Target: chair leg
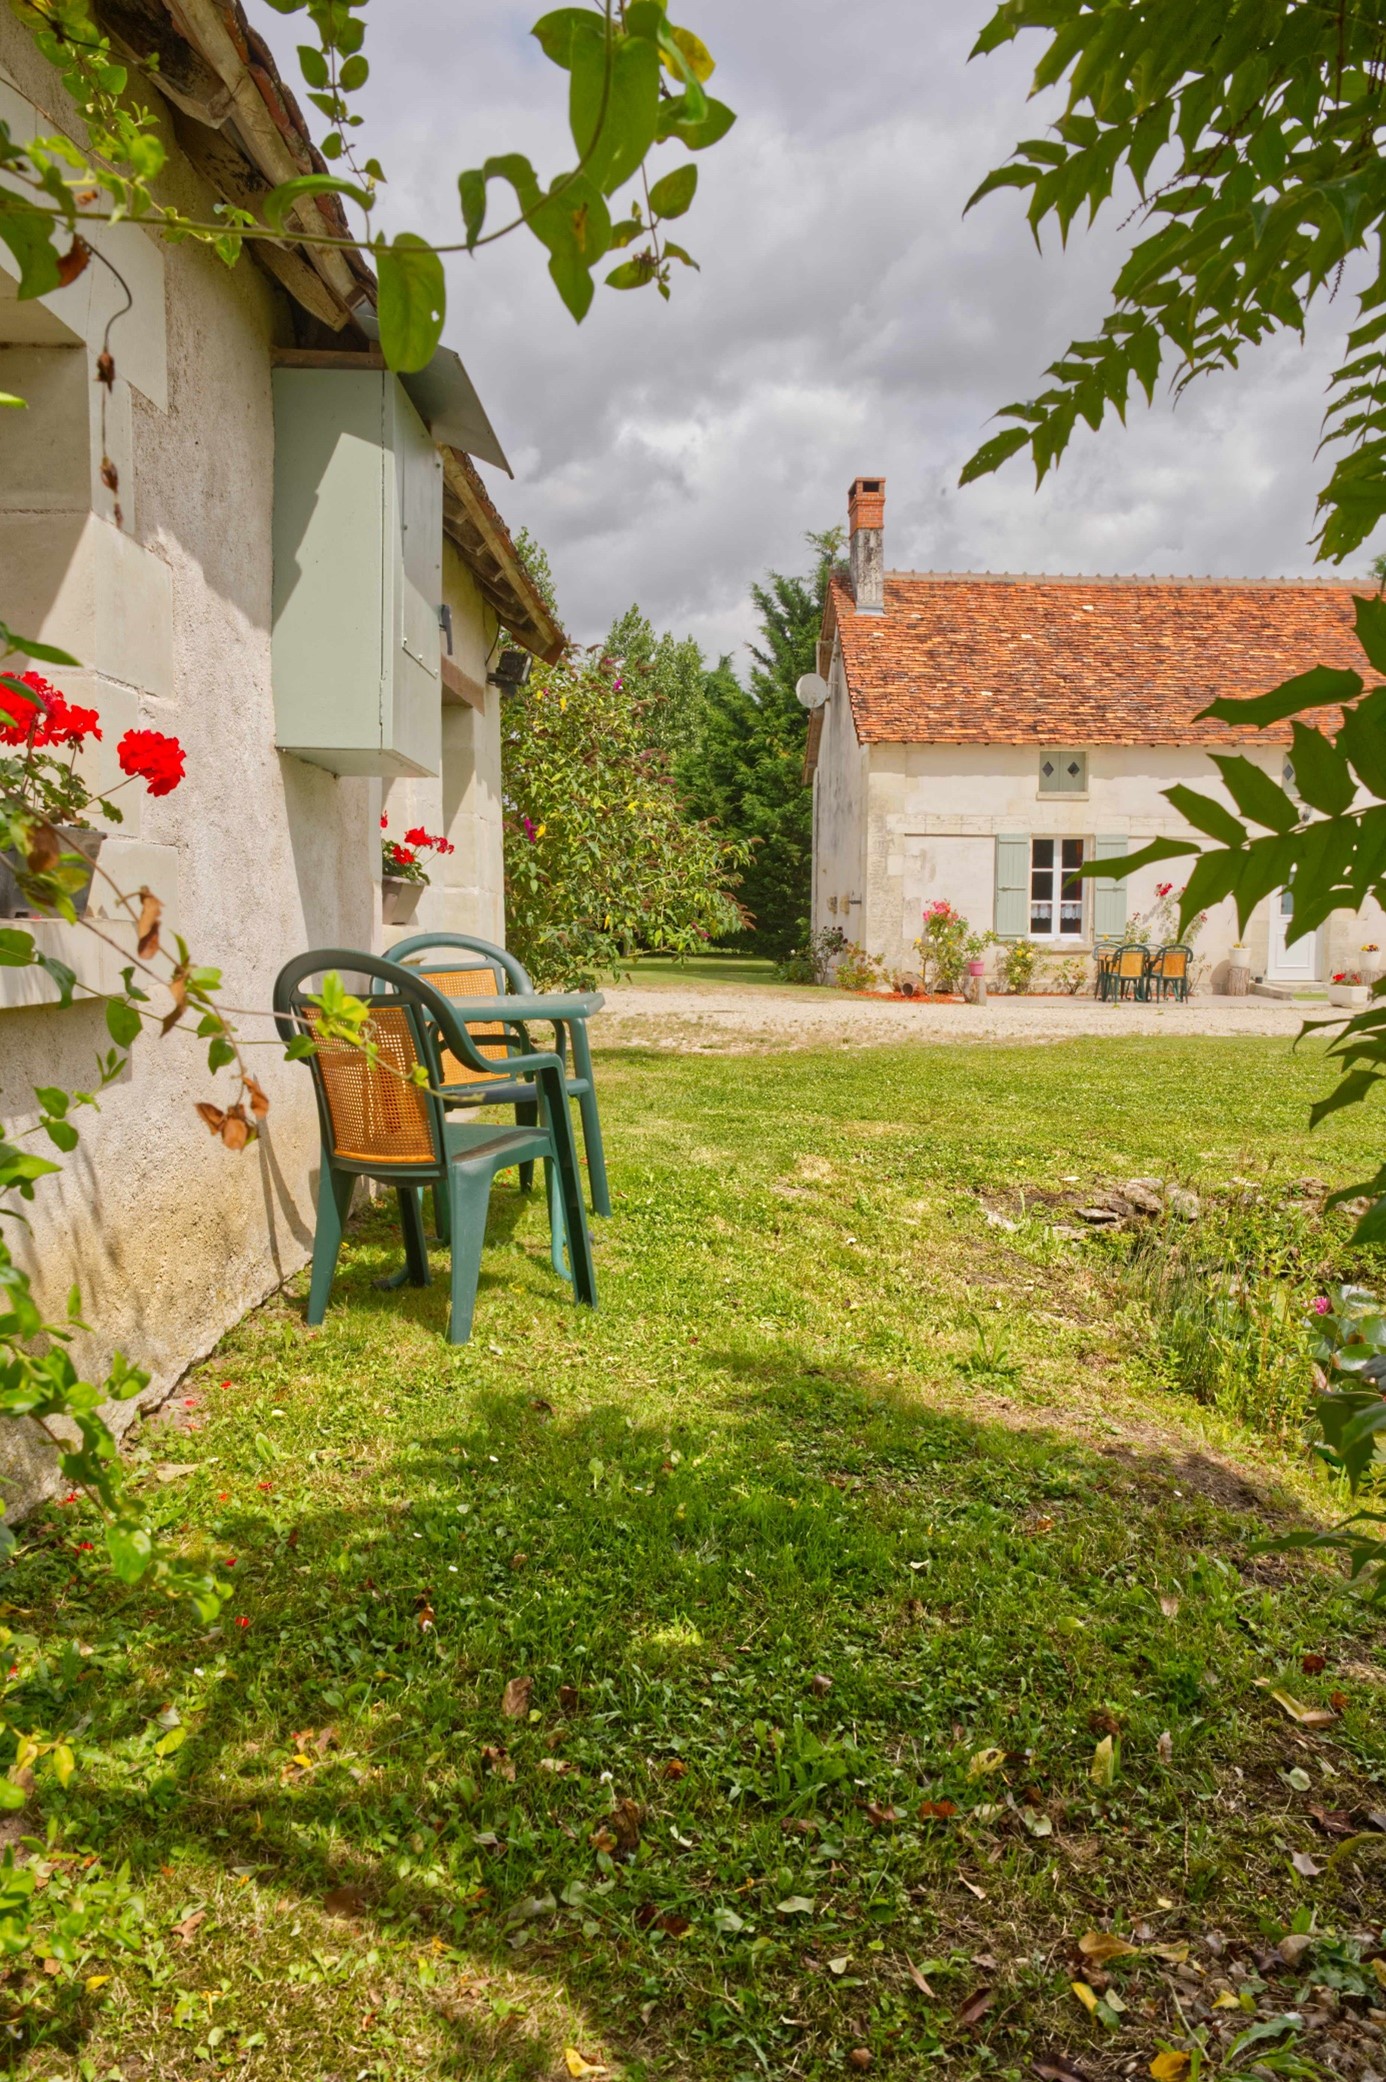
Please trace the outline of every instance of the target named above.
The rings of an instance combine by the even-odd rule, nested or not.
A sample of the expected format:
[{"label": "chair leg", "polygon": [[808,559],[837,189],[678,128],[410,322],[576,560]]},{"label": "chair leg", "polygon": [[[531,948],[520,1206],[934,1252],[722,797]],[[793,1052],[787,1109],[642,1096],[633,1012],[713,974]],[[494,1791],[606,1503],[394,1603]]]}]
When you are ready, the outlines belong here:
[{"label": "chair leg", "polygon": [[573,1276],[566,1255],[567,1235],[561,1186],[554,1161],[548,1157],[544,1161],[545,1186],[551,1237],[551,1262],[556,1273],[570,1284]]},{"label": "chair leg", "polygon": [[595,1272],[570,1117],[567,1108],[565,1081],[558,1072],[548,1071],[541,1073],[552,1086],[548,1093],[548,1111],[567,1233],[568,1249],[575,1299],[593,1308],[598,1305]]},{"label": "chair leg", "polygon": [[405,1251],[408,1283],[421,1287],[429,1284],[430,1276],[420,1190],[416,1187],[408,1186],[399,1188],[397,1196]]},{"label": "chair leg", "polygon": [[598,1216],[609,1217],[612,1211],[601,1126],[591,1056],[590,1044],[585,1021],[575,1021],[571,1029],[571,1042],[575,1070],[587,1087],[579,1099],[584,1145],[587,1161],[592,1211]]},{"label": "chair leg", "polygon": [[[538,1103],[531,1101],[516,1101],[514,1108],[516,1127],[532,1127],[536,1125],[539,1117]],[[518,1166],[520,1191],[527,1193],[532,1190],[534,1178],[534,1162],[531,1158]]]},{"label": "chair leg", "polygon": [[451,1165],[448,1182],[451,1230],[451,1282],[448,1339],[451,1344],[464,1344],[470,1339],[483,1250],[491,1181],[488,1174]]},{"label": "chair leg", "polygon": [[431,1189],[431,1194],[435,1235],[440,1245],[446,1246],[450,1240],[449,1211],[447,1193],[441,1185],[435,1184]]},{"label": "chair leg", "polygon": [[354,1175],[335,1171],[324,1157],[321,1169],[309,1296],[306,1319],[309,1325],[321,1324],[328,1303],[355,1182]]}]

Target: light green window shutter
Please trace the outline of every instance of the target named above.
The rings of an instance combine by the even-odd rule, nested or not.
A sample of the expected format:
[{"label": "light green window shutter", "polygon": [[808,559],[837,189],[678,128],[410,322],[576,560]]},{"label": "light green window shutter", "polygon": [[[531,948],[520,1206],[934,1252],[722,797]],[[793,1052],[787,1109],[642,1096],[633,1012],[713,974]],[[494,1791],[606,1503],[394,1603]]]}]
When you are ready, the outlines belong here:
[{"label": "light green window shutter", "polygon": [[[1127,917],[1126,881],[1097,875],[1094,879],[1093,923],[1095,940],[1119,940],[1125,936]],[[1094,841],[1094,860],[1125,856],[1129,849],[1126,836],[1099,836]]]},{"label": "light green window shutter", "polygon": [[998,835],[996,841],[995,887],[995,932],[1001,939],[1023,938],[1028,931],[1029,917],[1030,839],[1028,835]]}]

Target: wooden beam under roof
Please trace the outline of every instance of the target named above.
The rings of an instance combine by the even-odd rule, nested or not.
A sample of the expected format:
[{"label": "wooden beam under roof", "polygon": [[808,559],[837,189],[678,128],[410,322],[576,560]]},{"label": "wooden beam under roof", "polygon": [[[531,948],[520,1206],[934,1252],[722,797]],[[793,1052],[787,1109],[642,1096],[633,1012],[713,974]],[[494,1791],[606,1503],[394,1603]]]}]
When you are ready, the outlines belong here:
[{"label": "wooden beam under roof", "polygon": [[441,448],[444,471],[444,529],[460,551],[482,594],[507,630],[545,663],[557,664],[567,650],[568,640],[525,565],[470,459],[458,449]]}]

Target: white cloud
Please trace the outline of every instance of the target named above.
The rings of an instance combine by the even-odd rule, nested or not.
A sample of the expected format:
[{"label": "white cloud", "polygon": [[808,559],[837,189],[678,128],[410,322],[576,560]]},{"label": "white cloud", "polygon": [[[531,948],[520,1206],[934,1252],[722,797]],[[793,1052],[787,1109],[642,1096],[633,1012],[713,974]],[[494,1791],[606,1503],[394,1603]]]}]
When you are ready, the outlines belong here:
[{"label": "white cloud", "polygon": [[[491,485],[511,526],[527,525],[548,548],[569,628],[593,638],[630,602],[715,651],[744,641],[755,625],[746,589],[768,567],[803,568],[805,533],[844,518],[846,485],[863,470],[888,475],[887,559],[895,567],[1294,574],[1312,572],[1313,496],[1327,466],[1313,456],[1332,346],[1348,314],[1329,313],[1307,349],[1287,340],[1248,358],[1242,376],[1216,379],[1096,437],[1084,431],[1038,495],[1022,462],[962,492],[956,476],[998,407],[1039,388],[1044,364],[1101,319],[1120,247],[1114,224],[1039,257],[1015,195],[996,195],[964,219],[965,200],[982,175],[1043,120],[1026,96],[1036,43],[969,64],[965,54],[989,8],[924,0],[680,0],[720,62],[715,87],[741,116],[727,140],[699,158],[700,190],[685,233],[703,271],[679,276],[673,303],[600,289],[589,319],[576,329],[547,279],[541,248],[523,232],[450,268],[449,342],[463,354],[517,473]],[[387,224],[458,237],[455,172],[498,149],[526,149],[546,177],[568,162],[563,80],[526,34],[539,0],[461,11],[454,0],[378,0],[369,22],[365,136],[389,174]],[[255,0],[261,27],[291,67],[289,24]]]}]

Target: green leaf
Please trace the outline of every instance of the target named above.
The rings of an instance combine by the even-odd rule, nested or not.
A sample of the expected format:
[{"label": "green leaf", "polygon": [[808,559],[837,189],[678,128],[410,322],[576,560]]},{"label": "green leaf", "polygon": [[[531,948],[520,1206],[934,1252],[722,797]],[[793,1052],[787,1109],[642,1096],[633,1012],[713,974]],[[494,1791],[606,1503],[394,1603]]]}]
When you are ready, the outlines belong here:
[{"label": "green leaf", "polygon": [[31,934],[16,928],[0,928],[0,966],[29,966],[35,962],[35,944]]},{"label": "green leaf", "polygon": [[1222,804],[1178,783],[1164,793],[1165,798],[1178,813],[1196,829],[1228,846],[1237,847],[1244,846],[1248,838],[1247,830]]},{"label": "green leaf", "polygon": [[352,55],[346,59],[339,72],[339,85],[344,92],[356,92],[365,84],[369,76],[369,63],[363,55]]},{"label": "green leaf", "polygon": [[61,287],[58,257],[53,238],[58,220],[51,211],[34,207],[0,188],[0,241],[8,247],[18,266],[19,278],[18,298],[25,300],[49,294]]},{"label": "green leaf", "polygon": [[0,1776],[0,1811],[17,1812],[27,1804],[28,1793],[7,1776]]},{"label": "green leaf", "polygon": [[620,264],[607,273],[605,280],[607,285],[618,290],[633,290],[646,285],[652,277],[652,266],[648,263],[635,259]]},{"label": "green leaf", "polygon": [[6,649],[39,661],[72,667],[80,667],[80,661],[72,655],[58,648],[18,634],[7,627],[0,629]]},{"label": "green leaf", "polygon": [[1285,682],[1263,695],[1248,698],[1222,697],[1209,704],[1199,715],[1243,727],[1262,727],[1288,718],[1310,708],[1351,702],[1361,694],[1364,682],[1354,671],[1318,666]]},{"label": "green leaf", "polygon": [[1386,688],[1378,688],[1346,713],[1336,741],[1339,752],[1345,755],[1369,792],[1379,800],[1386,799]]},{"label": "green leaf", "polygon": [[681,95],[661,102],[656,131],[658,140],[675,139],[691,151],[701,151],[717,143],[730,129],[737,119],[734,112],[726,104],[705,96],[704,112],[696,117],[689,111],[685,96]]},{"label": "green leaf", "polygon": [[1300,822],[1300,810],[1284,791],[1254,762],[1242,755],[1228,756],[1214,754],[1213,760],[1238,808],[1255,823],[1276,833],[1288,833]]},{"label": "green leaf", "polygon": [[208,1068],[213,1073],[235,1060],[235,1048],[222,1034],[211,1039],[208,1050]]},{"label": "green leaf", "polygon": [[684,165],[661,177],[650,190],[649,205],[652,213],[663,219],[674,219],[685,213],[692,204],[698,181],[698,168],[694,165]]},{"label": "green leaf", "polygon": [[65,1089],[58,1087],[34,1087],[35,1097],[43,1111],[60,1118],[66,1115],[70,1102],[69,1094]]},{"label": "green leaf", "polygon": [[590,9],[571,7],[555,10],[543,16],[530,32],[552,62],[565,69],[570,67],[572,45],[575,34],[587,36],[595,29],[601,35],[601,22]]},{"label": "green leaf", "polygon": [[370,191],[345,178],[324,172],[296,177],[273,188],[263,197],[262,210],[265,223],[276,233],[285,232],[288,214],[301,199],[322,194],[342,194],[369,211],[374,201]]},{"label": "green leaf", "polygon": [[1028,445],[1031,439],[1031,430],[1024,426],[1016,426],[1007,429],[988,440],[975,452],[965,465],[957,482],[961,488],[994,471],[1019,450]]},{"label": "green leaf", "polygon": [[406,374],[424,368],[432,358],[441,337],[446,308],[446,286],[442,261],[420,236],[403,231],[387,246],[382,238],[373,249],[379,281],[378,311],[381,350],[389,368]]},{"label": "green leaf", "polygon": [[569,105],[570,129],[582,163],[582,173],[605,195],[610,195],[639,169],[655,139],[659,112],[660,70],[657,46],[641,36],[613,35],[609,49],[604,36],[574,38]]},{"label": "green leaf", "polygon": [[65,1153],[69,1153],[78,1146],[79,1138],[77,1130],[67,1121],[60,1119],[47,1119],[42,1120],[42,1126],[52,1143]]},{"label": "green leaf", "polygon": [[1340,815],[1353,803],[1356,790],[1347,762],[1342,753],[1317,729],[1296,720],[1292,726],[1291,762],[1297,791],[1311,807],[1333,818]]},{"label": "green leaf", "polygon": [[1369,661],[1378,672],[1386,674],[1386,600],[1379,596],[1354,596],[1355,630],[1359,642]]},{"label": "green leaf", "polygon": [[108,1031],[112,1039],[119,1047],[128,1048],[140,1034],[142,1022],[136,1010],[124,1000],[114,998],[107,1001],[105,1014]]},{"label": "green leaf", "polygon": [[299,45],[297,53],[303,78],[311,88],[326,89],[329,84],[329,69],[325,55],[319,47],[311,45]]},{"label": "green leaf", "polygon": [[182,1747],[188,1736],[188,1727],[181,1723],[169,1729],[154,1745],[155,1754],[162,1758],[170,1756]]},{"label": "green leaf", "polygon": [[149,1567],[153,1554],[153,1546],[150,1534],[143,1526],[129,1526],[116,1524],[108,1527],[106,1535],[106,1546],[115,1574],[121,1581],[132,1584],[139,1582]]}]

